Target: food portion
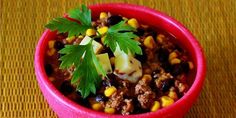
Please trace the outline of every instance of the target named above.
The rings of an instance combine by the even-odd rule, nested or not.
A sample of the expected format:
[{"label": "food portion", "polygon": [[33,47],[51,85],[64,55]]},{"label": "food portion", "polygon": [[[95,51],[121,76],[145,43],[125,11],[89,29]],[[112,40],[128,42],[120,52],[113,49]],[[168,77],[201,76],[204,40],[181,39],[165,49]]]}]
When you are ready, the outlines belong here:
[{"label": "food portion", "polygon": [[170,34],[158,28],[146,25],[133,18],[127,18],[118,14],[113,14],[109,12],[101,12],[99,17],[91,18],[91,11],[86,7],[82,5],[82,9],[78,8],[70,11],[68,16],[75,20],[70,20],[66,18],[55,18],[46,25],[47,28],[58,31],[57,36],[49,41],[45,56],[45,71],[51,81],[65,96],[81,105],[94,110],[104,112],[110,114],[123,114],[121,115],[137,114],[149,112],[153,112],[171,105],[182,97],[188,90],[190,86],[187,76],[194,71],[194,66],[185,50],[173,42],[176,38]]}]

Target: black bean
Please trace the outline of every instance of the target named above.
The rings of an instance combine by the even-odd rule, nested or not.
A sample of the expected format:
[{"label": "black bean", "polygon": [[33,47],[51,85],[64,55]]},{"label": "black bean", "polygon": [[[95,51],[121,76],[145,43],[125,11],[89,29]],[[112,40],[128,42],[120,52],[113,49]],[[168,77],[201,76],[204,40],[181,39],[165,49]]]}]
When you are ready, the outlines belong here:
[{"label": "black bean", "polygon": [[141,47],[142,49],[142,53],[144,54],[140,55],[136,55],[135,58],[137,59],[142,63],[146,62],[147,58],[147,55],[143,47]]},{"label": "black bean", "polygon": [[95,41],[100,42],[101,40],[101,38],[99,37],[95,37],[94,39]]},{"label": "black bean", "polygon": [[151,75],[153,79],[156,79],[157,78],[157,74],[161,72],[160,71],[158,68],[157,70],[153,71]]},{"label": "black bean", "polygon": [[152,38],[156,38],[157,36],[157,32],[153,29],[149,28],[147,31],[149,36],[150,35],[154,37]]},{"label": "black bean", "polygon": [[143,36],[145,32],[145,30],[141,28],[138,28],[136,32],[133,33],[136,34],[138,36]]},{"label": "black bean", "polygon": [[81,93],[78,91],[76,91],[76,94],[79,96],[81,96]]},{"label": "black bean", "polygon": [[53,72],[53,68],[51,64],[45,64],[44,69],[45,67],[45,71],[48,76],[52,74]]},{"label": "black bean", "polygon": [[110,26],[114,25],[118,23],[122,20],[122,17],[117,15],[114,15],[110,17],[107,19],[107,24]]},{"label": "black bean", "polygon": [[58,56],[57,56],[59,64],[61,64],[62,61],[60,60],[59,59],[66,54],[62,54],[58,53]]},{"label": "black bean", "polygon": [[164,92],[167,92],[170,88],[170,87],[174,85],[174,80],[172,79],[168,79],[162,82],[161,90]]},{"label": "black bean", "polygon": [[99,102],[106,101],[106,97],[103,95],[97,95],[95,98],[96,101]]},{"label": "black bean", "polygon": [[181,64],[183,71],[183,72],[188,73],[190,68],[189,69],[189,65],[188,62],[182,62]]},{"label": "black bean", "polygon": [[64,44],[60,41],[56,41],[54,45],[54,48],[58,51],[62,49],[63,47],[64,49]]},{"label": "black bean", "polygon": [[166,49],[161,48],[156,52],[158,57],[158,58],[160,62],[164,62],[168,61],[169,53],[170,52]]},{"label": "black bean", "polygon": [[133,114],[145,113],[147,111],[143,109],[142,110],[141,105],[137,99],[138,98],[134,98],[133,97],[132,102],[134,106]]},{"label": "black bean", "polygon": [[182,48],[176,45],[175,48],[177,50],[180,52],[184,51],[183,50]]},{"label": "black bean", "polygon": [[110,48],[109,48],[105,51],[107,52],[109,57],[114,57],[114,53],[112,52]]},{"label": "black bean", "polygon": [[111,81],[109,80],[102,80],[102,86],[106,87],[107,86],[111,86]]},{"label": "black bean", "polygon": [[82,98],[76,102],[80,103],[79,104],[84,106],[88,108],[91,108],[90,103],[88,99],[84,99]]},{"label": "black bean", "polygon": [[160,64],[162,65],[161,66],[165,71],[166,72],[171,72],[172,71],[172,67],[170,63],[168,62],[164,62]]},{"label": "black bean", "polygon": [[63,94],[67,95],[73,92],[74,91],[74,87],[71,85],[70,81],[65,81],[61,84],[60,89],[60,90]]},{"label": "black bean", "polygon": [[183,73],[183,69],[181,65],[180,64],[176,64],[172,66],[171,74],[174,76],[175,76],[179,75]]}]

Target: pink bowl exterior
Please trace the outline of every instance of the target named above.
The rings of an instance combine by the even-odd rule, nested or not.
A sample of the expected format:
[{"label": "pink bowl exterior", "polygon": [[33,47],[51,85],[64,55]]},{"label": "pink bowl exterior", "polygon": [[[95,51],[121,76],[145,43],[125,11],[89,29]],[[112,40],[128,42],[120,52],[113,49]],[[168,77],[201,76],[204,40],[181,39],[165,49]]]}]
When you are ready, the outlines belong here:
[{"label": "pink bowl exterior", "polygon": [[205,77],[206,71],[206,67],[205,58],[201,47],[192,34],[181,24],[175,20],[164,14],[158,11],[157,11],[141,6],[127,4],[115,3],[113,4],[101,4],[90,6],[93,16],[98,16],[100,12],[105,11],[109,11],[114,14],[120,14],[127,17],[131,18],[133,17],[146,24],[162,28],[171,33],[178,38],[178,42],[183,45],[189,52],[192,57],[197,69],[196,70],[196,74],[194,82],[189,90],[182,98],[172,105],[166,108],[161,109],[156,112],[151,112],[142,114],[125,116],[119,115],[111,115],[89,109],[79,105],[65,97],[64,95],[59,92],[49,80],[44,70],[44,55],[47,43],[48,40],[53,38],[56,34],[55,32],[51,32],[48,30],[45,31],[41,37],[36,48],[34,63],[35,63],[35,72],[39,86],[44,96],[52,109],[56,112],[59,117],[64,118],[95,118],[93,117],[102,118],[119,118],[123,117],[128,118],[139,118],[143,117],[148,118],[162,118],[183,117],[190,108],[197,98],[202,88]]}]

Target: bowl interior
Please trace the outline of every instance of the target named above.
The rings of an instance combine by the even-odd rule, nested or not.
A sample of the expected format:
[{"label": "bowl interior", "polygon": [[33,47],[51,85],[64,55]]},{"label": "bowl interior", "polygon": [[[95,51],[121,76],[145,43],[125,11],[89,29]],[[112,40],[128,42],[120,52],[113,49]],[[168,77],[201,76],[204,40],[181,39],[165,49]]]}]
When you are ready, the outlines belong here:
[{"label": "bowl interior", "polygon": [[[169,107],[156,111],[158,112],[147,113],[135,115],[130,115],[126,117],[150,117],[155,116],[155,117],[159,116],[166,115],[166,113],[170,113],[176,114],[178,112],[186,113],[193,103],[198,95],[202,86],[205,74],[205,60],[200,46],[196,40],[188,30],[182,25],[178,22],[168,16],[164,14],[145,7],[133,5],[125,4],[100,4],[96,5],[90,6],[92,13],[93,18],[98,17],[100,12],[110,12],[113,14],[119,14],[128,18],[136,18],[140,22],[144,24],[163,29],[163,30],[168,32],[177,38],[176,43],[182,47],[187,50],[195,66],[195,72],[189,76],[193,83],[186,95],[185,95],[179,100],[175,103]],[[56,96],[56,99],[58,99],[64,103],[69,107],[74,108],[75,112],[82,113],[85,111],[84,113],[96,114],[96,116],[101,117],[123,117],[120,115],[113,115],[111,116],[107,114],[99,112],[94,111],[90,109],[85,108],[71,101],[60,93],[52,84],[48,79],[44,70],[44,56],[48,40],[55,38],[57,32],[50,32],[48,29],[41,38],[37,47],[35,57],[35,67],[37,72],[40,77],[37,76],[38,81],[43,81],[48,88],[48,90]],[[182,105],[186,105],[185,109]]]}]

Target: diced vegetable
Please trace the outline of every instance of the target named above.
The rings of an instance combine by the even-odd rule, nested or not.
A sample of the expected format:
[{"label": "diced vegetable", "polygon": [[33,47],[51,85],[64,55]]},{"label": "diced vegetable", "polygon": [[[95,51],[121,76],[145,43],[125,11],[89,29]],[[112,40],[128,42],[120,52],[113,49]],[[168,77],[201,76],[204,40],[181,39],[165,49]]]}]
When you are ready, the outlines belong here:
[{"label": "diced vegetable", "polygon": [[135,58],[124,53],[121,53],[120,55],[115,58],[115,69],[114,74],[118,76],[118,77],[122,79],[126,79],[133,83],[137,82],[137,81],[142,75],[142,67],[140,62],[136,59]]},{"label": "diced vegetable", "polygon": [[97,55],[97,57],[104,70],[109,74],[110,73],[112,73],[112,69],[110,61],[108,54],[109,53],[103,53],[105,54],[101,54]]},{"label": "diced vegetable", "polygon": [[[125,54],[125,52],[120,49],[119,45],[118,44],[114,53],[115,56],[117,57],[123,54]],[[130,50],[128,54],[129,56],[133,56],[132,55],[130,52]]]},{"label": "diced vegetable", "polygon": [[[98,54],[103,48],[102,44],[101,44],[98,42],[94,40],[92,41],[93,49],[95,54]],[[83,40],[81,41],[80,45],[85,45],[89,43],[89,42],[93,39],[88,36],[85,36]]]}]

